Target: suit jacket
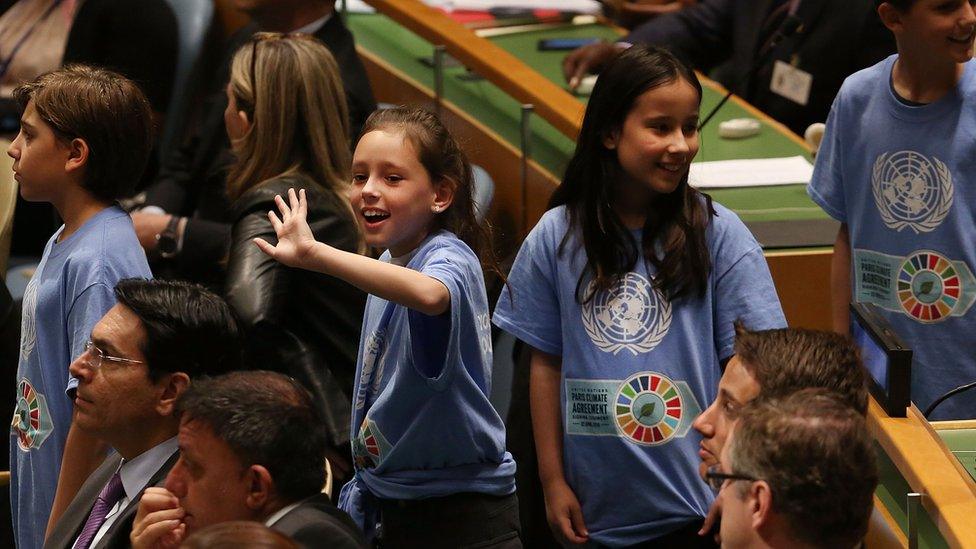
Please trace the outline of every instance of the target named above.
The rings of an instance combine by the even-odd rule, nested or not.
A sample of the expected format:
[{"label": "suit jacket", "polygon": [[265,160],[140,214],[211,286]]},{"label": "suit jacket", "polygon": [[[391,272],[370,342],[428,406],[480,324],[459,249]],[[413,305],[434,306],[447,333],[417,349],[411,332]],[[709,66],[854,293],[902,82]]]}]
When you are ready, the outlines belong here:
[{"label": "suit jacket", "polygon": [[[70,549],[81,532],[98,495],[119,467],[122,458],[115,454],[108,458],[90,475],[68,507],[45,542],[44,549]],[[142,491],[130,498],[128,504],[105,534],[91,549],[118,549],[130,547],[130,535],[138,506],[141,499]],[[151,476],[146,486],[162,486],[169,472],[175,464],[179,456],[179,452],[174,452],[167,460],[162,467]]]},{"label": "suit jacket", "polygon": [[288,536],[303,546],[310,548],[328,547],[332,549],[360,549],[366,547],[363,535],[345,512],[336,508],[327,495],[317,494],[308,498],[273,524],[271,528]]},{"label": "suit jacket", "polygon": [[[741,83],[754,63],[768,35],[764,35],[763,25],[776,1],[772,0],[701,0],[698,4],[651,20],[635,29],[624,41],[632,43],[647,43],[669,47],[674,53],[699,70],[709,72],[725,62],[716,78],[755,106],[800,134],[812,123],[825,121],[834,98],[844,79],[856,71],[874,64],[896,51],[893,36],[881,23],[875,11],[874,0],[801,0],[795,15],[802,23],[798,31],[775,47],[750,82]],[[814,76],[808,105],[802,106],[768,90],[775,60],[786,61]]]},{"label": "suit jacket", "polygon": [[132,0],[86,0],[78,9],[65,48],[63,63],[93,63],[119,72],[136,82],[146,94],[155,112],[166,113],[172,94],[178,55],[178,33],[175,15],[166,0],[139,0],[134,10]]},{"label": "suit jacket", "polygon": [[[231,235],[231,211],[225,188],[226,169],[232,161],[223,115],[226,105],[225,89],[234,52],[259,30],[256,25],[249,25],[234,35],[224,53],[219,69],[209,75],[208,96],[201,109],[198,125],[192,136],[164,162],[158,178],[146,191],[146,204],[158,206],[171,213],[189,217],[184,236],[183,249],[177,257],[165,264],[153,266],[154,273],[162,266],[164,274],[210,284],[216,287],[222,278],[218,264],[227,253]],[[366,119],[376,106],[366,72],[356,52],[353,37],[336,12],[314,35],[325,44],[336,59],[345,89],[350,120],[351,140],[356,137]]]}]

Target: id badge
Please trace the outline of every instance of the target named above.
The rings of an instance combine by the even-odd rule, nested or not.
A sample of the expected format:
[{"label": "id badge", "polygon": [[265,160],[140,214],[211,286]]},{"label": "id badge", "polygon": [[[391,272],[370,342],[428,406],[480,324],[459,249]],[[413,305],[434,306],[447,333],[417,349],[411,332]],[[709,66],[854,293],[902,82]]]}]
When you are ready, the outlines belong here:
[{"label": "id badge", "polygon": [[813,78],[811,74],[781,60],[776,60],[774,66],[770,86],[771,91],[802,106],[806,106],[809,99]]}]

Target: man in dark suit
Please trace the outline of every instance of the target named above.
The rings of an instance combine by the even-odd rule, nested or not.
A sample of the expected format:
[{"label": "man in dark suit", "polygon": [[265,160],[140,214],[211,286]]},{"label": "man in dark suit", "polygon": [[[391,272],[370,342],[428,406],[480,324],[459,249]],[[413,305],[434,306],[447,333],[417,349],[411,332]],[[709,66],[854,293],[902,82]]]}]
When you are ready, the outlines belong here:
[{"label": "man in dark suit", "polygon": [[[563,67],[565,76],[573,85],[588,72],[596,72],[626,44],[646,43],[667,47],[698,70],[713,74],[721,83],[764,112],[801,135],[810,123],[825,121],[834,98],[844,79],[856,71],[874,64],[896,51],[894,42],[875,12],[875,0],[702,0],[697,4],[646,22],[616,44],[599,43],[576,50],[566,57]],[[772,37],[788,28],[796,30],[770,49]],[[754,63],[759,68],[749,77]],[[796,23],[786,23],[791,16]]]},{"label": "man in dark suit", "polygon": [[226,256],[230,238],[229,204],[225,191],[226,168],[231,160],[223,115],[227,102],[225,90],[229,77],[230,63],[235,52],[257,31],[302,32],[314,35],[327,46],[337,61],[346,93],[350,119],[351,139],[355,139],[366,118],[377,107],[365,71],[355,49],[354,39],[334,9],[334,0],[234,0],[235,6],[250,16],[253,22],[234,35],[224,50],[218,69],[203,77],[208,80],[207,95],[191,137],[163,163],[159,177],[146,190],[144,208],[132,216],[140,242],[150,255],[155,273],[217,286],[222,283],[219,262]]},{"label": "man in dark suit", "polygon": [[134,548],[178,547],[187,536],[210,525],[235,520],[260,521],[305,546],[349,549],[365,547],[361,534],[347,515],[335,507],[321,489],[325,482],[325,463],[326,439],[318,424],[320,420],[310,393],[294,380],[281,374],[267,371],[236,372],[196,382],[180,399],[177,407],[182,415],[179,431],[180,457],[162,487],[149,488],[142,498],[132,530],[131,541]]},{"label": "man in dark suit", "polygon": [[240,334],[232,313],[225,301],[201,287],[187,283],[130,279],[119,282],[115,289],[117,304],[94,326],[86,352],[71,364],[70,373],[79,380],[75,402],[75,424],[111,445],[116,451],[88,478],[46,538],[45,548],[91,548],[127,547],[133,519],[144,489],[161,483],[178,459],[176,435],[180,424],[175,402],[198,376],[219,375],[240,365]]}]

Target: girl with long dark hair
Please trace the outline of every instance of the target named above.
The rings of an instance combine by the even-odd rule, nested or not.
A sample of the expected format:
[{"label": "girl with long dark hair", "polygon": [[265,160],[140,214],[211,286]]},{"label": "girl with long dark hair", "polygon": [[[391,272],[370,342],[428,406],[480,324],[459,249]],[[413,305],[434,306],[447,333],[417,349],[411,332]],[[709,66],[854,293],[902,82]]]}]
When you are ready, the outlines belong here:
[{"label": "girl with long dark hair", "polygon": [[698,117],[702,88],[694,73],[665,50],[635,46],[619,56],[600,76],[589,102],[574,155],[546,214],[525,240],[508,279],[512,291],[502,293],[493,321],[532,347],[530,386],[532,417],[548,521],[562,542],[625,546],[650,541],[683,547],[706,542],[695,534],[714,496],[698,476],[698,440],[688,436],[693,419],[716,395],[722,365],[733,353],[735,318],[754,329],[781,327],[786,324],[760,247],[736,215],[688,185],[689,166],[699,148]]}]

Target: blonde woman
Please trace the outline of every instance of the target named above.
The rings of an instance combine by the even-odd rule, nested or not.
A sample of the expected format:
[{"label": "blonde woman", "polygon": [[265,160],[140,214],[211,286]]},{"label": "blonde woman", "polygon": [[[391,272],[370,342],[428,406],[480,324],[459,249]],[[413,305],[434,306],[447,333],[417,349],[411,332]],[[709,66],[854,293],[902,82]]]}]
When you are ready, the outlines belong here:
[{"label": "blonde woman", "polygon": [[234,220],[224,293],[248,332],[248,355],[254,367],[279,371],[298,379],[312,392],[321,411],[330,444],[335,451],[329,457],[339,481],[351,472],[348,455],[351,396],[365,297],[360,290],[336,278],[282,265],[265,255],[251,241],[255,238],[278,242],[266,213],[276,209],[274,195],[286,195],[289,188],[304,189],[308,198],[308,217],[315,238],[347,251],[358,251],[361,239],[345,192],[350,184],[349,126],[345,95],[335,59],[321,42],[305,34],[258,33],[237,52],[232,62],[225,124],[237,161],[229,170],[227,185]]}]

